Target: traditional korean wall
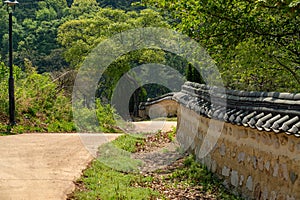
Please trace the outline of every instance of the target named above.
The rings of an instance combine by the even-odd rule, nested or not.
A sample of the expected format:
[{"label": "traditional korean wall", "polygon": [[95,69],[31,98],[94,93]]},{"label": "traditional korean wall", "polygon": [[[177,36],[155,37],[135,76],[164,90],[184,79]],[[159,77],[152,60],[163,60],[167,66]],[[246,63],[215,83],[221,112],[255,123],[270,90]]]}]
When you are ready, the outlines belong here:
[{"label": "traditional korean wall", "polygon": [[146,118],[152,118],[150,119],[161,117],[173,117],[177,116],[178,105],[180,105],[177,102],[172,99],[174,93],[170,93],[160,97],[152,99],[150,99],[146,102],[141,104],[139,108],[139,117]]},{"label": "traditional korean wall", "polygon": [[[197,156],[200,162],[207,166],[209,170],[218,175],[224,179],[224,185],[236,193],[240,194],[247,199],[285,199],[289,200],[294,199],[300,199],[300,122],[300,94],[278,93],[270,93],[248,92],[221,90],[217,88],[211,88],[207,86],[191,83],[186,83],[182,88],[181,92],[174,94],[175,95],[171,98],[179,104],[177,115],[178,119],[177,130],[177,139],[182,145]],[[206,137],[208,132],[218,138],[211,151],[203,158],[200,157],[204,154],[200,150]]]},{"label": "traditional korean wall", "polygon": [[[224,123],[222,131],[217,143],[211,152],[205,158],[200,160],[210,170],[218,175],[225,180],[224,184],[235,192],[240,194],[247,199],[276,199],[280,200],[287,199],[300,199],[300,140],[294,136],[289,136],[284,133],[274,134],[273,132],[259,131],[255,129],[234,125],[230,123]],[[200,147],[207,133],[208,127],[211,119],[202,116],[184,106],[180,106],[177,113],[178,117],[177,134],[177,138],[181,144],[190,146],[189,151],[193,152],[196,156],[200,154]],[[195,130],[191,130],[191,125],[195,120],[199,123]]]}]

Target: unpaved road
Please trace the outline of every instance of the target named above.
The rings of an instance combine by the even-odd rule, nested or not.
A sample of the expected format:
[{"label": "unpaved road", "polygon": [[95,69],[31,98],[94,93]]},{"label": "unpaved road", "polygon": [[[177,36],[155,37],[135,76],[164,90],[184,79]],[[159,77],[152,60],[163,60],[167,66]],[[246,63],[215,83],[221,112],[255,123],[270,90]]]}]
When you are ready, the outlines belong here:
[{"label": "unpaved road", "polygon": [[[67,195],[72,192],[75,187],[73,182],[81,176],[82,172],[93,158],[96,153],[98,146],[114,139],[119,135],[115,134],[23,134],[17,135],[0,137],[0,200],[61,200],[66,199]],[[152,122],[135,124],[137,132],[153,129],[158,129],[167,130],[172,126],[176,126],[175,122],[166,123],[162,126]],[[152,128],[147,125],[152,124]]]}]

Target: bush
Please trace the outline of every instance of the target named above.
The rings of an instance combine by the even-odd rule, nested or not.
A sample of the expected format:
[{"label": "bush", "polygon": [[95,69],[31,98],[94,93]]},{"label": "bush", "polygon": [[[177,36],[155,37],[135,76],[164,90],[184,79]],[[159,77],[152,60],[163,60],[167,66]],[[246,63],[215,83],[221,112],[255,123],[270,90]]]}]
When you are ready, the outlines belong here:
[{"label": "bush", "polygon": [[[75,127],[72,123],[72,116],[70,99],[64,95],[63,91],[59,91],[57,84],[52,81],[49,74],[38,74],[33,67],[29,66],[24,72],[19,67],[14,66],[15,86],[16,118],[17,126],[13,126],[13,132],[49,132],[47,131],[56,132],[71,132],[75,130]],[[0,125],[0,131],[5,133],[7,127],[4,125],[8,123],[8,105],[8,68],[2,63],[0,63]]]},{"label": "bush", "polygon": [[[59,89],[58,85],[53,81],[48,73],[38,74],[35,69],[30,64],[26,66],[25,72],[18,67],[14,66],[15,86],[16,116],[17,125],[10,131],[18,133],[27,132],[73,132],[77,129],[81,131],[90,131],[115,132],[116,123],[114,118],[115,116],[115,110],[109,105],[105,105],[101,104],[100,100],[96,100],[96,109],[92,109],[84,108],[75,110],[81,118],[76,127],[73,120],[71,99],[65,95],[63,90]],[[5,132],[12,127],[7,126],[9,117],[8,114],[8,68],[2,63],[0,63],[0,132]],[[97,119],[93,119],[96,113]]]},{"label": "bush", "polygon": [[[76,120],[77,124],[76,125],[78,130],[82,132],[116,132],[116,125],[115,116],[116,116],[114,108],[113,108],[108,104],[102,104],[100,100],[96,98],[95,107],[97,108],[92,108],[82,107],[81,105],[77,105],[77,109],[75,111],[77,116],[81,118]],[[95,117],[96,114],[96,119]]]}]

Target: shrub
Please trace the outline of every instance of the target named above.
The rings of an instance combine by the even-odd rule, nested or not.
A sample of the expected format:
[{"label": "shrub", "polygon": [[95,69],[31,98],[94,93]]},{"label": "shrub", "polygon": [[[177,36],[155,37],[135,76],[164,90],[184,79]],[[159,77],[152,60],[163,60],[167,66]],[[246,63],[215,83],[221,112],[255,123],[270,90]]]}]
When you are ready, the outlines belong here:
[{"label": "shrub", "polygon": [[[11,131],[18,132],[44,132],[48,131],[55,132],[70,132],[75,130],[74,126],[72,123],[72,117],[70,99],[64,95],[63,91],[59,91],[57,84],[52,81],[49,74],[38,74],[30,65],[25,72],[18,67],[14,66],[15,86],[16,117],[17,126]],[[2,63],[0,63],[0,125],[0,131],[4,133],[8,127],[3,126],[8,123],[8,79],[7,81],[8,73],[8,68]]]}]

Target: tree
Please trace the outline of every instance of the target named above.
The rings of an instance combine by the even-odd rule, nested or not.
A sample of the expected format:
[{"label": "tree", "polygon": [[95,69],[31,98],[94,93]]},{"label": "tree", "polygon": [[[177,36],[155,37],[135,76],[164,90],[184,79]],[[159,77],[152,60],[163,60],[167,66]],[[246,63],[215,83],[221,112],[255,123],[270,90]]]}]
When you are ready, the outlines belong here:
[{"label": "tree", "polygon": [[176,1],[174,0],[151,0],[143,3],[159,8],[163,14],[169,11],[166,16],[172,16],[173,27],[183,32],[201,43],[216,61],[223,76],[224,81],[227,87],[246,90],[285,91],[295,92],[300,91],[300,77],[299,64],[300,56],[299,13],[300,4],[298,0],[279,1],[279,0],[262,1],[236,0],[225,1],[221,0],[203,0],[205,1],[191,0]]},{"label": "tree", "polygon": [[[54,69],[62,68],[61,64],[66,64],[63,57],[52,53],[61,48],[56,40],[57,34],[57,29],[60,24],[64,22],[64,18],[68,8],[65,0],[56,0],[32,1],[24,0],[17,6],[14,13],[13,24],[14,63],[23,68],[25,67],[24,59],[28,59],[32,62],[34,66],[37,66],[39,72],[48,72]],[[3,60],[7,59],[8,43],[7,28],[0,30],[0,37],[2,41],[0,50],[2,59]],[[3,24],[3,28],[8,26],[7,19],[7,13],[4,5],[0,10],[4,17],[0,20],[0,24]],[[49,62],[49,56],[53,56],[52,55],[56,57],[52,58],[58,61],[58,65]]]},{"label": "tree", "polygon": [[[148,9],[137,12],[136,11],[126,12],[122,10],[107,8],[99,8],[99,10],[93,12],[93,13],[82,15],[80,17],[73,19],[67,21],[59,27],[58,38],[59,43],[65,48],[64,55],[67,62],[69,62],[72,69],[78,69],[81,65],[87,56],[98,44],[106,39],[111,37],[114,35],[130,29],[151,26],[168,26],[162,19],[158,13]],[[140,50],[134,51],[127,54],[114,61],[102,75],[99,84],[96,96],[101,97],[103,101],[111,98],[115,87],[121,77],[132,68],[149,62],[160,63],[165,62],[165,54],[162,50],[146,49],[142,49]],[[128,82],[135,84],[129,76],[128,77]],[[73,4],[71,9],[77,9],[75,4]]]},{"label": "tree", "polygon": [[97,1],[101,7],[105,8],[109,8],[118,9],[129,11],[133,11],[133,10],[137,11],[145,8],[145,7],[138,5],[132,5],[135,3],[140,2],[140,0],[125,0],[127,1],[121,0],[97,0]]}]

